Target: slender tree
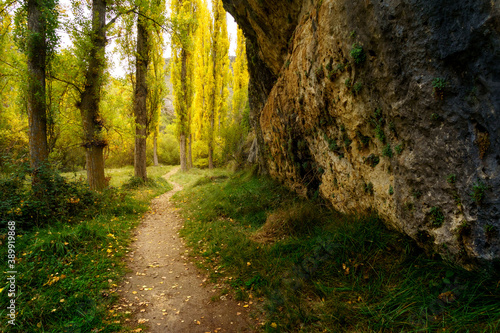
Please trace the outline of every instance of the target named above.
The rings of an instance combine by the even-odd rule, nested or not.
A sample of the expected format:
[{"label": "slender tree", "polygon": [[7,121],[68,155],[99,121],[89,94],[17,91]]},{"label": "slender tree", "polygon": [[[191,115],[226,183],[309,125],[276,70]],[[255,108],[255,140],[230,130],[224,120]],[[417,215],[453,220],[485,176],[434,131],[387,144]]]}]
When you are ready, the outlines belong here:
[{"label": "slender tree", "polygon": [[174,93],[174,105],[177,116],[177,128],[180,144],[180,155],[181,171],[188,171],[188,162],[186,154],[187,150],[187,142],[190,132],[191,110],[194,92],[193,72],[194,66],[193,60],[194,48],[194,34],[196,30],[197,23],[196,16],[196,3],[192,0],[173,0],[171,3],[173,29],[174,33],[172,37],[172,74]]},{"label": "slender tree", "polygon": [[195,73],[195,91],[194,104],[192,116],[193,122],[192,127],[194,136],[192,136],[194,140],[206,139],[208,135],[207,127],[204,120],[208,119],[208,108],[209,92],[213,84],[213,76],[211,73],[211,63],[210,59],[211,43],[211,36],[212,24],[211,15],[205,0],[202,0],[199,5],[199,11],[198,15],[199,25],[196,34],[196,47],[195,60],[196,64]]},{"label": "slender tree", "polygon": [[213,159],[216,130],[223,126],[225,119],[225,113],[227,109],[227,100],[228,92],[227,85],[229,78],[229,59],[228,55],[229,47],[229,43],[227,31],[226,14],[222,4],[222,0],[212,0],[213,20],[211,38],[211,71],[213,78],[209,99],[208,112],[208,151],[209,167],[211,170],[214,166]]},{"label": "slender tree", "polygon": [[240,118],[248,102],[248,89],[249,77],[246,50],[245,38],[241,29],[237,28],[237,40],[236,57],[233,66],[233,77],[232,84],[233,82],[232,115],[232,120],[237,122]]},{"label": "slender tree", "polygon": [[148,110],[149,128],[148,133],[153,133],[153,161],[155,166],[159,165],[158,157],[158,141],[161,109],[167,93],[167,89],[165,79],[165,65],[163,55],[163,38],[161,30],[157,26],[153,33],[151,36],[151,49],[152,47],[151,60],[152,64],[148,73],[148,83],[150,87],[148,97]]}]

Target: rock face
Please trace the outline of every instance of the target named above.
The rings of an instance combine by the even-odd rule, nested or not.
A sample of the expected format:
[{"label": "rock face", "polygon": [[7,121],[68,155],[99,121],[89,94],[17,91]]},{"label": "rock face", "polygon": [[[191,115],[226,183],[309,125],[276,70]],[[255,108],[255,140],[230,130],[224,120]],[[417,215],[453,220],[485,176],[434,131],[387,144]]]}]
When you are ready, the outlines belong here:
[{"label": "rock face", "polygon": [[233,15],[247,37],[249,65],[251,74],[250,98],[252,117],[258,139],[260,163],[269,173],[300,193],[311,196],[320,195],[338,210],[349,213],[375,211],[391,226],[410,236],[425,248],[432,248],[448,259],[460,262],[465,266],[494,261],[500,258],[500,0],[335,0],[301,1],[224,0],[226,9]]}]

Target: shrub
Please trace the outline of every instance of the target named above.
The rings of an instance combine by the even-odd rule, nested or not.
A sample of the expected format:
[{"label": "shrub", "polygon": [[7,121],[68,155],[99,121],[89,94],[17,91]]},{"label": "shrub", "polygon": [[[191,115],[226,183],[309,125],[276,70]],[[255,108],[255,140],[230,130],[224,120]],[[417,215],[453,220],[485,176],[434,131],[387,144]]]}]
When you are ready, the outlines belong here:
[{"label": "shrub", "polygon": [[30,186],[30,178],[33,172],[26,164],[19,170],[0,180],[0,227],[5,226],[8,221],[17,221],[21,229],[29,229],[35,226],[39,227],[59,221],[68,222],[74,222],[82,215],[91,216],[108,204],[106,203],[118,193],[112,189],[103,191],[102,193],[91,191],[86,183],[82,180],[69,182],[57,172],[43,165],[37,172],[38,181]]},{"label": "shrub", "polygon": [[484,199],[484,193],[487,189],[487,186],[483,183],[480,180],[473,185],[473,189],[471,193],[470,194],[472,199],[478,204],[480,204]]},{"label": "shrub", "polygon": [[352,45],[352,48],[350,54],[351,56],[354,60],[356,64],[360,64],[364,62],[366,59],[366,55],[362,46],[356,43]]},{"label": "shrub", "polygon": [[445,218],[441,208],[437,207],[432,207],[430,211],[430,220],[433,227],[440,227],[443,223]]}]

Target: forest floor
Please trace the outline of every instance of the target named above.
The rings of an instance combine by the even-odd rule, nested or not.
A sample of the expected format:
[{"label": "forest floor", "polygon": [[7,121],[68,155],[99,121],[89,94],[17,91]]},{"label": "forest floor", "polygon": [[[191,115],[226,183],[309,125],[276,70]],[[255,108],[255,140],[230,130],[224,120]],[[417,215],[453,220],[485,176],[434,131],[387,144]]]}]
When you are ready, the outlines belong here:
[{"label": "forest floor", "polygon": [[[136,230],[133,244],[127,258],[130,271],[125,277],[120,290],[120,300],[116,306],[118,311],[133,313],[127,324],[133,332],[187,332],[191,333],[202,332],[252,332],[249,322],[248,311],[241,302],[234,301],[229,295],[220,297],[218,291],[221,286],[208,283],[206,273],[200,271],[190,260],[186,246],[178,233],[182,226],[183,221],[178,210],[171,201],[171,197],[183,188],[180,185],[171,181],[174,189],[154,199],[149,210]],[[164,179],[169,179],[179,168],[175,168],[165,175]]]}]

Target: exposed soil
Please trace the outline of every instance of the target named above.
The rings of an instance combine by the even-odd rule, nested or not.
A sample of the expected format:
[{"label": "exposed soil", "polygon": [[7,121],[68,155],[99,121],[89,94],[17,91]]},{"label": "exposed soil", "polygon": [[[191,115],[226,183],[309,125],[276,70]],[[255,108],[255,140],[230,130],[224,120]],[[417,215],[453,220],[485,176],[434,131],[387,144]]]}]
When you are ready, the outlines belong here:
[{"label": "exposed soil", "polygon": [[[248,305],[225,296],[219,297],[220,293],[219,286],[207,283],[206,274],[202,272],[191,262],[183,240],[177,234],[183,223],[179,213],[169,199],[183,188],[172,181],[173,190],[154,199],[150,210],[144,217],[140,225],[136,230],[132,250],[128,255],[128,267],[133,271],[127,274],[120,289],[120,300],[119,311],[131,311],[133,316],[127,321],[133,332],[187,332],[192,333],[203,332],[253,332],[250,323]],[[179,169],[174,169],[163,177],[167,179]],[[141,330],[146,324],[148,329]]]}]

